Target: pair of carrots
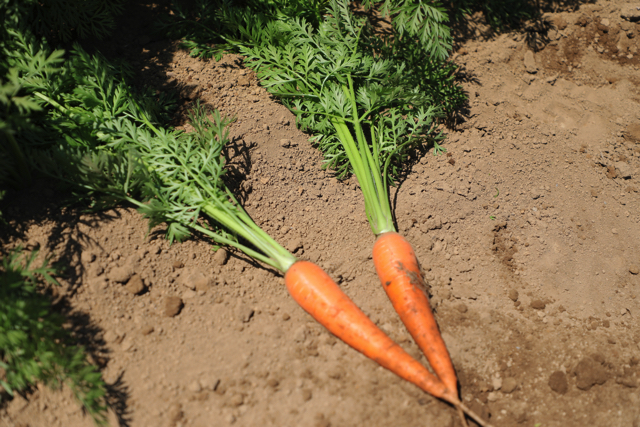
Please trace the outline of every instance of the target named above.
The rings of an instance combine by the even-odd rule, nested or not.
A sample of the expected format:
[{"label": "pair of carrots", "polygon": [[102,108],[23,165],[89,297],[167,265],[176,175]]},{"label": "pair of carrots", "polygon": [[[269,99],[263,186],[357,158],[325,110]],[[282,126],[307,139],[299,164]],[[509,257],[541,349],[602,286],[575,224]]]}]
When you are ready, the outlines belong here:
[{"label": "pair of carrots", "polygon": [[435,375],[413,358],[372,322],[320,267],[308,261],[296,261],[285,274],[285,283],[290,294],[300,306],[338,338],[382,366],[434,396],[448,402],[457,408],[465,425],[464,412],[484,427],[489,425],[474,413],[458,398],[457,379],[454,368],[430,307],[419,265],[411,245],[397,232],[387,232],[378,236],[373,249],[373,258],[377,273],[386,292],[399,316],[435,371]]}]

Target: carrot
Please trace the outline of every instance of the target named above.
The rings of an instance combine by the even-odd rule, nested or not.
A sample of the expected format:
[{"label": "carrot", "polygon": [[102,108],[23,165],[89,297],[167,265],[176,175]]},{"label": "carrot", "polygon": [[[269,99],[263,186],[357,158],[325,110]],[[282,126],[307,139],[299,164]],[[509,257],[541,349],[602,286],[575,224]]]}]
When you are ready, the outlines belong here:
[{"label": "carrot", "polygon": [[407,329],[427,358],[437,375],[447,388],[457,393],[457,377],[450,357],[429,304],[425,286],[415,254],[409,242],[396,232],[386,232],[378,236],[373,249],[373,260],[378,275],[389,298]]},{"label": "carrot", "polygon": [[449,402],[462,412],[466,413],[483,427],[491,427],[458,399],[456,388],[450,388],[407,353],[372,322],[320,267],[308,261],[296,261],[285,273],[285,283],[290,294],[298,304],[329,331],[353,348],[405,380],[409,381],[431,395]]},{"label": "carrot", "polygon": [[414,359],[372,322],[322,269],[313,263],[306,261],[298,261],[290,267],[285,276],[285,283],[289,292],[296,302],[316,320],[336,336],[355,349],[397,375],[436,397],[446,400],[457,399],[455,391],[448,388],[422,365]]}]

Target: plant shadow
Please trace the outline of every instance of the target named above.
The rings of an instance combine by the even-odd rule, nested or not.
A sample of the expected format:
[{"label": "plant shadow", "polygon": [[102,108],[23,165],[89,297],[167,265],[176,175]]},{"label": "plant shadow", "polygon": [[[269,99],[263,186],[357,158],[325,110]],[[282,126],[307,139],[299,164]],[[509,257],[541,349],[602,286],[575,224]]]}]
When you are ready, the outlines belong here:
[{"label": "plant shadow", "polygon": [[[65,297],[53,305],[54,309],[58,310],[66,317],[69,327],[68,328],[75,340],[74,344],[83,346],[93,363],[101,370],[102,370],[108,365],[110,352],[103,338],[103,330],[92,321],[91,316],[87,313],[73,308],[69,302],[68,298]],[[130,396],[129,388],[122,379],[123,373],[121,373],[116,380],[111,383],[106,383],[106,391],[105,402],[108,408],[112,410],[116,417],[119,427],[129,427],[131,422],[131,411],[128,407]]]},{"label": "plant shadow", "polygon": [[538,51],[544,49],[550,41],[547,36],[548,31],[555,27],[548,16],[549,13],[568,12],[573,12],[584,4],[596,4],[595,0],[580,1],[576,0],[559,1],[555,0],[493,0],[485,1],[461,0],[451,0],[443,3],[450,17],[450,25],[454,41],[454,51],[459,49],[468,40],[491,40],[501,34],[512,32],[520,34],[531,50]]},{"label": "plant shadow", "polygon": [[[86,272],[82,259],[83,252],[90,248],[94,250],[101,245],[85,231],[118,219],[121,215],[117,209],[90,213],[78,207],[64,207],[62,201],[69,195],[55,188],[46,180],[35,180],[31,186],[21,191],[8,191],[0,206],[1,211],[6,222],[0,226],[0,253],[5,257],[10,249],[20,245],[26,250],[40,250],[39,258],[51,257],[59,271],[55,276],[61,286],[52,285],[45,288],[45,292],[51,300],[52,309],[66,318],[66,328],[73,338],[73,345],[82,345],[91,363],[103,371],[109,360],[109,350],[102,338],[103,331],[93,320],[90,313],[76,309],[70,303],[72,297],[83,291],[83,278]],[[121,427],[127,427],[131,424],[128,408],[129,392],[127,387],[120,379],[112,384],[107,384],[105,400],[109,408],[113,410]]]}]

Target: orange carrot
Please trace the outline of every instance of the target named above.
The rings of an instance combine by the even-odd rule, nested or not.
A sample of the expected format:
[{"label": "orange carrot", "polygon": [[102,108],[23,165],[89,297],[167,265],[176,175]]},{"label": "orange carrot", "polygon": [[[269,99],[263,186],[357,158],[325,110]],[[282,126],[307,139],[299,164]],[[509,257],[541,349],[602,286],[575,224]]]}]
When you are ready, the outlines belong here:
[{"label": "orange carrot", "polygon": [[373,249],[373,260],[378,275],[389,298],[407,329],[427,358],[437,375],[448,389],[454,391],[457,398],[457,377],[450,357],[430,307],[425,286],[415,254],[410,244],[399,234],[395,232],[388,232],[379,235]]},{"label": "orange carrot", "polygon": [[355,349],[397,375],[436,397],[449,401],[458,401],[455,390],[451,390],[407,353],[372,322],[321,268],[313,263],[305,261],[298,261],[290,267],[285,276],[285,283],[289,292],[296,302],[316,320],[336,336]]},{"label": "orange carrot", "polygon": [[285,273],[285,283],[290,294],[298,304],[316,320],[336,336],[355,349],[400,377],[412,383],[431,395],[449,402],[460,411],[467,414],[483,427],[491,427],[459,400],[455,388],[450,388],[407,353],[372,322],[322,269],[313,263],[306,261],[296,261]]}]

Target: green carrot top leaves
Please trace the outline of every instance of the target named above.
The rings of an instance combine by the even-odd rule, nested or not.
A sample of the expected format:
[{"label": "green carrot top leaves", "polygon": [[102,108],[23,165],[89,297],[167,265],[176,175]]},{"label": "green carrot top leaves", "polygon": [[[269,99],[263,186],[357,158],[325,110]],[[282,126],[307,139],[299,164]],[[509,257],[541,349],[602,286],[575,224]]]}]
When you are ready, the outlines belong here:
[{"label": "green carrot top leaves", "polygon": [[253,42],[239,47],[249,66],[255,70],[263,85],[295,113],[300,127],[314,134],[313,140],[324,153],[326,165],[335,169],[339,178],[354,172],[364,193],[367,215],[375,234],[394,230],[388,198],[388,186],[399,172],[409,150],[433,138],[434,130],[433,118],[441,115],[441,110],[429,95],[409,80],[403,63],[383,58],[372,48],[378,41],[365,19],[357,18],[349,9],[347,0],[332,0],[329,5],[328,14],[316,30],[302,19],[270,22]]},{"label": "green carrot top leaves", "polygon": [[[117,203],[128,202],[138,207],[150,220],[150,227],[163,223],[167,224],[167,238],[172,241],[184,240],[194,231],[211,238],[214,242],[232,246],[284,273],[296,259],[258,227],[240,205],[224,182],[225,164],[223,149],[228,142],[228,126],[232,120],[222,118],[218,112],[210,113],[198,105],[190,118],[196,132],[190,133],[165,129],[157,124],[162,115],[155,97],[135,95],[123,79],[122,71],[98,55],[89,55],[77,45],[62,65],[60,52],[51,53],[47,47],[15,32],[14,56],[27,58],[23,64],[11,57],[0,62],[0,66],[17,70],[13,84],[38,113],[37,117],[31,116],[30,127],[13,126],[22,116],[15,106],[17,97],[3,99],[0,95],[0,106],[7,105],[12,108],[9,115],[0,114],[0,130],[0,134],[15,135],[15,157],[21,156],[26,171],[53,178],[70,186],[79,199],[89,200],[94,208],[102,209]],[[16,170],[14,181],[19,182],[20,175]],[[4,152],[4,145],[0,143],[0,153]],[[201,214],[208,217],[209,221],[203,220]]]},{"label": "green carrot top leaves", "polygon": [[417,38],[430,55],[442,60],[447,57],[452,44],[452,40],[449,28],[445,23],[449,20],[445,9],[437,2],[405,0],[364,0],[363,4],[367,9],[373,7],[375,3],[383,3],[380,9],[383,16],[390,17],[395,31],[400,37],[407,36]]}]

